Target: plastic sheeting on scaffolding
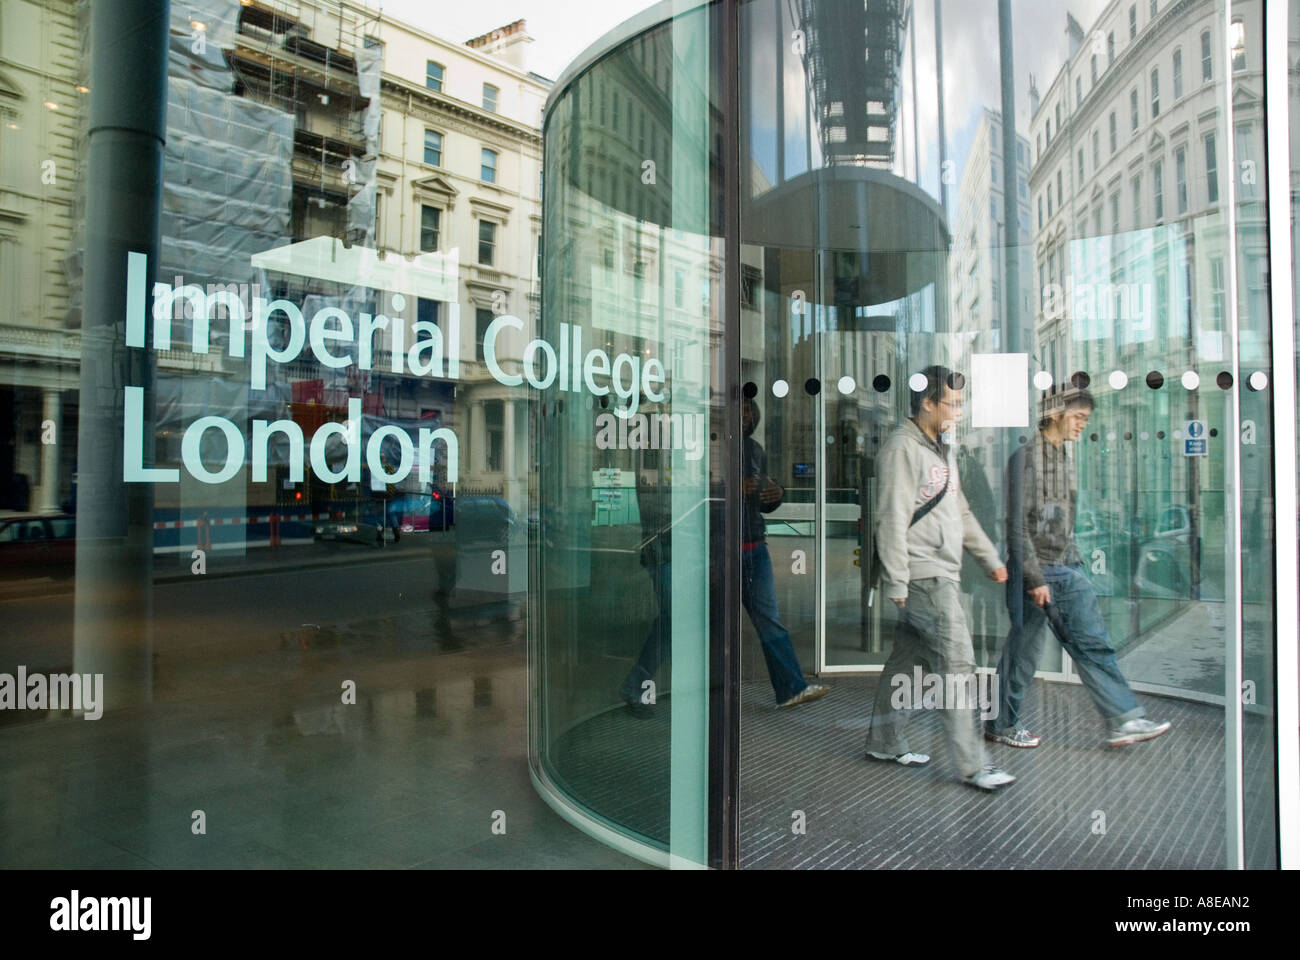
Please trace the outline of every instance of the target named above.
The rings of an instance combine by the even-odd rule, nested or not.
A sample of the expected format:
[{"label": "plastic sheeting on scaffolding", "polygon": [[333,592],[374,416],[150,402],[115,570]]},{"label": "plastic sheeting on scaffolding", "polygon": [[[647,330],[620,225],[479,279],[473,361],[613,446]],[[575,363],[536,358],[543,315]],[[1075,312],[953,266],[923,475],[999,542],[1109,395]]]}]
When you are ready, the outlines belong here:
[{"label": "plastic sheeting on scaffolding", "polygon": [[234,95],[235,79],[224,53],[235,46],[240,6],[238,0],[192,0],[172,7],[168,87],[167,141],[165,151],[160,278],[184,277],[186,282],[204,284],[257,283],[263,276],[251,266],[252,255],[286,242],[290,236],[293,192],[292,165],[295,118],[289,112]]},{"label": "plastic sheeting on scaffolding", "polygon": [[[294,118],[290,113],[235,95],[235,77],[224,54],[235,47],[241,6],[239,0],[191,0],[171,6],[166,143],[164,157],[160,263],[156,265],[156,277],[171,282],[179,275],[188,283],[223,285],[257,283],[265,274],[251,267],[252,254],[287,244],[291,231]],[[66,260],[70,290],[70,320],[74,325],[84,302],[81,276],[85,209],[84,197],[78,199],[76,240]],[[78,11],[83,37],[89,35],[89,3],[82,0]],[[173,335],[188,338],[189,319],[176,317]],[[83,56],[83,82],[88,82],[88,56]],[[86,137],[84,110],[80,137]]]},{"label": "plastic sheeting on scaffolding", "polygon": [[354,161],[356,182],[360,188],[349,198],[347,211],[348,233],[351,243],[373,248],[377,206],[377,160],[379,149],[379,130],[382,111],[380,86],[382,67],[382,45],[363,44],[356,52],[356,66],[359,92],[362,97],[367,98],[367,104],[362,113],[362,129],[365,141],[365,153],[360,159]]}]

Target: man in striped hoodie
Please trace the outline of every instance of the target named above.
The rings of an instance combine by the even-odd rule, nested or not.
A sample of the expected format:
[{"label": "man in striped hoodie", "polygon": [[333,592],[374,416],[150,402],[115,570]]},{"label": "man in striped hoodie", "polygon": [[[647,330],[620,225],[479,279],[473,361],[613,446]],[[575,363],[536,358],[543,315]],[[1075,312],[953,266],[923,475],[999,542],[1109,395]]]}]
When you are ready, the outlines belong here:
[{"label": "man in striped hoodie", "polygon": [[1000,703],[995,718],[986,723],[985,738],[1014,747],[1035,748],[1042,740],[1023,723],[1022,704],[1040,658],[1045,627],[1048,623],[1071,658],[1083,684],[1108,727],[1107,745],[1118,748],[1156,737],[1170,730],[1170,722],[1151,722],[1120,671],[1105,619],[1075,543],[1077,492],[1074,465],[1067,444],[1077,440],[1090,418],[1095,403],[1089,391],[1072,385],[1046,396],[1037,436],[1012,455],[1008,471],[1021,477],[1021,504],[1018,512],[1008,500],[1008,546],[1012,570],[1007,599],[1012,624],[998,668]]}]

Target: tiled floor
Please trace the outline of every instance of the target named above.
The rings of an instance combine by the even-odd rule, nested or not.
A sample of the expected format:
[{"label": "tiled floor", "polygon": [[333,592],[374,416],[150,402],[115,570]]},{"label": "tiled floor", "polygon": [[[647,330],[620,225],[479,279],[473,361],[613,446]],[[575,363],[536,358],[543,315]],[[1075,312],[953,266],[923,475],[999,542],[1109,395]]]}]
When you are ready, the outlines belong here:
[{"label": "tiled floor", "polygon": [[[746,868],[1111,868],[1130,869],[1221,868],[1225,866],[1223,708],[1149,696],[1142,697],[1151,716],[1172,720],[1175,728],[1159,739],[1123,749],[1101,747],[1103,728],[1085,691],[1077,685],[1035,683],[1035,730],[1044,743],[1032,751],[988,744],[990,758],[1020,779],[996,794],[983,794],[957,782],[949,766],[936,712],[919,710],[911,722],[912,749],[933,754],[929,766],[908,768],[866,760],[864,747],[876,678],[834,678],[832,693],[820,701],[786,712],[767,707],[762,683],[747,684],[742,737],[742,866]],[[1265,749],[1266,726],[1248,717],[1247,752],[1247,792],[1267,786],[1271,757]],[[1273,841],[1271,829],[1247,822],[1248,862],[1267,865]],[[793,832],[795,810],[804,811],[805,833]]]}]

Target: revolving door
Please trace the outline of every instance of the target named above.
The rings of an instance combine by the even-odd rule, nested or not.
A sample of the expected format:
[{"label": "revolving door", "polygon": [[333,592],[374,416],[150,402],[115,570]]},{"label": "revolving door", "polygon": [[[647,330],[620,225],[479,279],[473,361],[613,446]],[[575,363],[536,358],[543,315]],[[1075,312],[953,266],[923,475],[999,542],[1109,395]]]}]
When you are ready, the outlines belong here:
[{"label": "revolving door", "polygon": [[[543,328],[582,327],[585,340],[663,362],[664,382],[601,434],[615,401],[539,398],[539,543],[533,557],[530,663],[534,702],[531,757],[538,790],[575,823],[656,864],[725,866],[1043,865],[1063,860],[1094,811],[1150,808],[1149,792],[1183,797],[1178,817],[1115,819],[1087,862],[1104,867],[1141,848],[1151,865],[1275,866],[1275,623],[1272,422],[1265,208],[1261,193],[1221,175],[1228,153],[1263,157],[1263,126],[1241,96],[1262,60],[1257,4],[1156,5],[1125,40],[1124,10],[1106,6],[1089,29],[1103,38],[1100,57],[1064,6],[1048,6],[1068,28],[1061,43],[1046,42],[1042,4],[960,5],[902,0],[675,2],[651,7],[595,47],[560,79],[547,110]],[[1055,839],[1026,836],[999,853],[986,845],[985,818],[951,775],[933,716],[914,721],[938,761],[910,780],[863,760],[863,742],[900,618],[867,578],[883,482],[878,451],[910,419],[933,366],[955,372],[966,414],[944,424],[966,507],[1005,558],[1013,454],[1041,440],[1055,397],[1087,394],[1089,425],[1063,452],[1076,494],[1059,522],[1122,676],[1151,715],[1171,716],[1175,733],[1139,753],[1098,752],[1107,729],[1062,644],[1043,643],[1028,715],[1046,731],[1039,749],[994,755],[1021,779],[1005,801]],[[969,559],[959,572],[961,613],[981,676],[995,677],[1016,598]],[[1178,29],[1205,30],[1209,66],[1191,83]],[[807,679],[833,688],[815,703],[785,707],[792,661]],[[680,438],[697,423],[694,445],[654,442],[640,416],[660,417]],[[819,823],[818,847],[792,824]],[[1242,10],[1240,34],[1222,27]]]}]

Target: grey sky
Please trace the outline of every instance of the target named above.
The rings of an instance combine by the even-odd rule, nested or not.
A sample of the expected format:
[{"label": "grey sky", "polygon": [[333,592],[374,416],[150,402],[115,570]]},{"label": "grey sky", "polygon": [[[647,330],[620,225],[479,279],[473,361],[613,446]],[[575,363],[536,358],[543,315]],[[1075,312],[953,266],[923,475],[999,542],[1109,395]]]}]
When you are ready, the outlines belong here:
[{"label": "grey sky", "polygon": [[[535,42],[529,49],[532,70],[554,79],[589,45],[621,22],[653,4],[654,0],[375,0],[364,0],[370,7],[382,6],[385,12],[448,39],[462,41],[523,17]],[[988,55],[997,48],[997,6],[993,0],[949,0],[944,4],[946,77],[948,100],[955,119],[969,116],[968,109],[975,100],[997,107],[996,72],[987,70]],[[1040,92],[1045,93],[1065,54],[1065,15],[1068,9],[1087,30],[1105,5],[1105,0],[1074,0],[1044,3],[1039,0],[1015,0],[1012,5],[1015,24],[1016,85],[1024,90],[1029,73],[1037,74]],[[927,21],[932,20],[933,2],[921,2],[917,13]],[[932,53],[918,50],[922,76],[927,65],[933,70]],[[1017,100],[1022,123],[1027,122],[1027,98]],[[921,84],[933,91],[933,82]]]},{"label": "grey sky", "polygon": [[[387,0],[382,0],[384,12],[448,39],[462,41],[523,17],[535,42],[529,47],[530,69],[554,80],[591,44],[626,19],[654,4],[654,0]],[[945,111],[949,156],[961,169],[983,106],[1000,109],[1000,81],[997,63],[998,30],[996,0],[944,0]],[[1087,32],[1107,0],[1013,0],[1014,42],[1017,125],[1023,136],[1029,128],[1028,77],[1035,74],[1041,94],[1045,95],[1066,56],[1065,13],[1072,13]],[[917,50],[921,126],[919,144],[922,159],[922,185],[937,193],[938,171],[935,62],[933,45],[922,43]],[[923,34],[933,37],[933,0],[917,0],[916,11]],[[908,143],[906,166],[915,167]],[[372,7],[381,6],[380,0],[363,0]],[[911,141],[910,129],[899,132]]]}]

